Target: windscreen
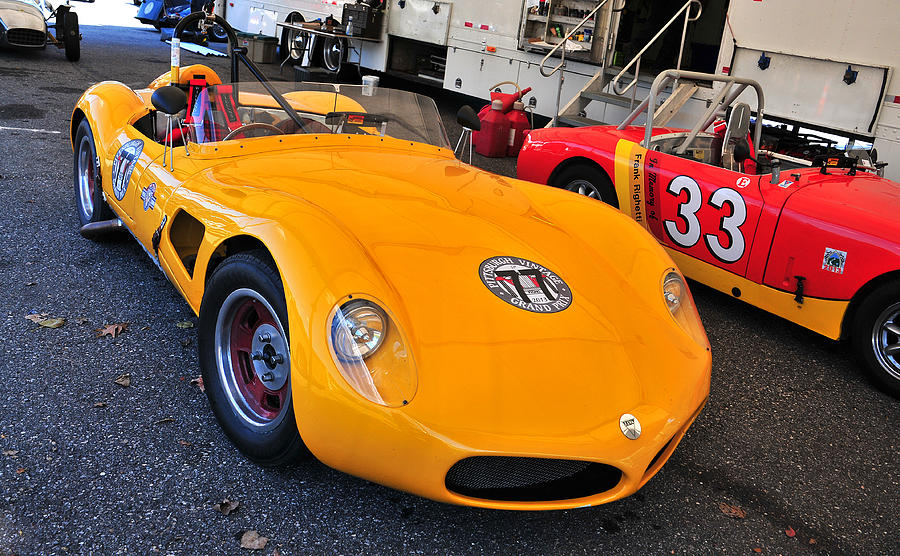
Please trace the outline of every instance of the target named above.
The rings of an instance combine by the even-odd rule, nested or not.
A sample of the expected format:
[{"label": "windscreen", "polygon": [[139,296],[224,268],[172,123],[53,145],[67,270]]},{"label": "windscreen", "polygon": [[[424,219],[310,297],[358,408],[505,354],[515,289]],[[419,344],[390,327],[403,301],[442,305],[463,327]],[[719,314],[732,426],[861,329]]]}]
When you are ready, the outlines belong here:
[{"label": "windscreen", "polygon": [[285,134],[362,134],[384,136],[449,148],[449,142],[435,103],[432,99],[412,92],[360,85],[319,84],[315,83],[269,83],[267,87],[259,82],[226,84],[204,87],[191,101],[190,111],[185,121],[195,141],[203,143]]}]

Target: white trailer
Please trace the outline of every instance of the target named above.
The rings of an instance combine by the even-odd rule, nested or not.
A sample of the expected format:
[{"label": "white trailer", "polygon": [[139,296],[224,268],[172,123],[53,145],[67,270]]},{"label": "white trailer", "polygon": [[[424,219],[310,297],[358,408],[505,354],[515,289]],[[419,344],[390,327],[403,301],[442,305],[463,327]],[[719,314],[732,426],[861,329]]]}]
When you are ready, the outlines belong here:
[{"label": "white trailer", "polygon": [[[900,83],[891,79],[900,59],[900,11],[895,0],[724,0],[545,0],[387,0],[379,41],[350,40],[349,60],[364,69],[391,74],[485,99],[494,84],[509,80],[534,89],[528,99],[535,112],[566,124],[619,123],[636,100],[644,98],[656,73],[672,67],[752,78],[764,85],[768,118],[873,144],[880,160],[890,162],[885,175],[900,181]],[[299,16],[306,22],[331,15],[340,20],[345,0],[219,0],[229,22],[240,30],[280,37],[276,24]],[[683,118],[694,118],[716,92],[703,87],[685,92]],[[563,67],[548,78],[543,75],[560,62],[561,48],[545,61],[547,52],[573,30]],[[579,21],[599,4],[603,5],[579,29]],[[622,91],[637,72],[633,86]]]}]

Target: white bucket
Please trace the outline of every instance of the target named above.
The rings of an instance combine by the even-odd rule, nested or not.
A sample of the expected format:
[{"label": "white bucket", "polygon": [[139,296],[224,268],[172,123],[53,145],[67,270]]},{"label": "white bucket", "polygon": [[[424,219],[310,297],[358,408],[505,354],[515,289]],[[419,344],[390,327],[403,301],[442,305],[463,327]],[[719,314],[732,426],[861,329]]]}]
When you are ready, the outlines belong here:
[{"label": "white bucket", "polygon": [[379,77],[371,75],[366,75],[362,77],[362,94],[365,96],[374,96],[375,88],[378,87],[379,81]]}]

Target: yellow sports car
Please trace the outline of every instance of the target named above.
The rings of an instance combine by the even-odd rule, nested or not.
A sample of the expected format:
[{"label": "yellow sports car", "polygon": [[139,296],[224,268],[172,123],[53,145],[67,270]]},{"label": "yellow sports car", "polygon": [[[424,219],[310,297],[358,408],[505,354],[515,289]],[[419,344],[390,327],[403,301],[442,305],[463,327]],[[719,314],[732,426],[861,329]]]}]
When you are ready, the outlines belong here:
[{"label": "yellow sports car", "polygon": [[[644,229],[616,211],[578,195],[487,173],[455,159],[433,100],[413,93],[361,86],[276,84],[265,81],[239,49],[232,48],[232,80],[226,84],[206,66],[175,67],[142,91],[117,82],[96,83],[81,96],[71,118],[76,201],[84,236],[123,226],[131,232],[199,316],[198,349],[206,391],[218,421],[233,443],[255,462],[272,466],[309,452],[331,467],[389,486],[444,502],[508,509],[550,509],[602,504],[634,493],[663,466],[709,396],[710,349],[687,286],[670,258]],[[237,63],[246,64],[259,82],[240,82]]]}]

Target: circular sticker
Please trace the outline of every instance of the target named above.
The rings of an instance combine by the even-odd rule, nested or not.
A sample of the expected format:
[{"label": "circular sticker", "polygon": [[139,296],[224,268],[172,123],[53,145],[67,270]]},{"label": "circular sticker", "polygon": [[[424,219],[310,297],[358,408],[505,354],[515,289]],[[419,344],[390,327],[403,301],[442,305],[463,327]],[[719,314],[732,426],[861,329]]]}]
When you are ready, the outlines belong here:
[{"label": "circular sticker", "polygon": [[736,180],[736,186],[739,188],[744,188],[750,185],[751,181],[749,177],[743,176]]},{"label": "circular sticker", "polygon": [[516,257],[496,256],[483,261],[478,269],[482,281],[492,293],[504,301],[518,308],[537,313],[555,313],[565,309],[572,303],[572,293],[567,284],[555,273],[539,264],[529,260]]}]

